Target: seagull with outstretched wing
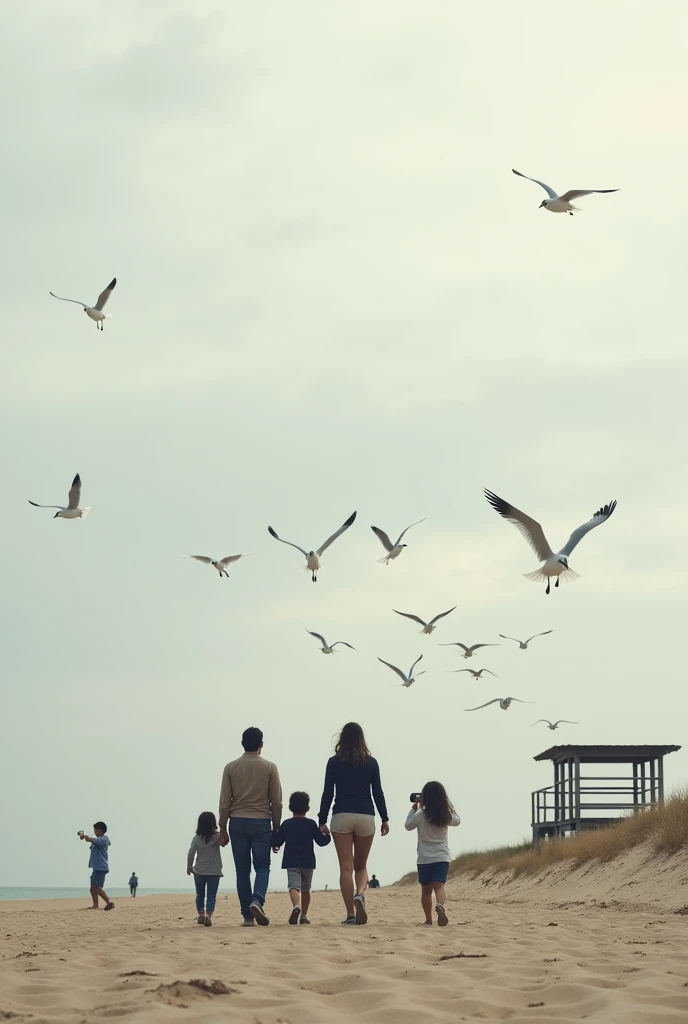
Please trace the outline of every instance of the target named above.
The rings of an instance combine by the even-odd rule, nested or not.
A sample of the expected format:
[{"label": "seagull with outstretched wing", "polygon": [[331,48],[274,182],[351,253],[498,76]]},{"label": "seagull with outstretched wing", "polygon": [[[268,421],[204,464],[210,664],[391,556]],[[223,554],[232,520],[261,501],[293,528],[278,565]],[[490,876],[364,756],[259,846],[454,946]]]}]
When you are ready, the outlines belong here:
[{"label": "seagull with outstretched wing", "polygon": [[413,663],[407,675],[394,665],[378,657],[378,660],[394,671],[402,680],[401,686],[409,688],[414,683],[417,677],[424,673],[424,670],[419,672],[414,677],[414,669],[421,659],[422,660],[423,654]]},{"label": "seagull with outstretched wing", "polygon": [[454,611],[457,606],[454,607],[442,613],[435,615],[428,623],[412,613],[406,613],[392,609],[395,613],[412,620],[423,626],[421,633],[428,635],[432,633],[436,628],[437,621]]},{"label": "seagull with outstretched wing", "polygon": [[495,646],[502,646],[495,644],[487,644],[483,643],[475,644],[469,647],[460,642],[454,642],[449,644],[438,644],[438,646],[459,646],[464,651],[463,658],[471,658],[476,650],[484,647]]},{"label": "seagull with outstretched wing", "polygon": [[549,630],[538,634],[533,635],[525,641],[499,634],[500,638],[512,640],[519,644],[519,649],[523,650],[527,649],[530,642],[535,638],[541,636],[550,634],[553,630]]},{"label": "seagull with outstretched wing", "polygon": [[223,576],[228,577],[227,567],[241,558],[246,556],[247,553],[228,556],[216,561],[209,556],[187,554],[183,557],[191,558],[205,564],[213,566],[218,572],[221,579]]},{"label": "seagull with outstretched wing", "polygon": [[479,670],[475,670],[468,668],[457,670],[451,670],[449,671],[462,673],[466,672],[470,673],[475,680],[480,680],[484,673],[488,674],[496,678],[500,678],[495,673],[490,670],[483,668]]},{"label": "seagull with outstretched wing", "polygon": [[350,644],[343,641],[338,641],[330,645],[328,645],[324,637],[316,632],[306,630],[309,634],[321,642],[321,650],[323,654],[331,654],[336,653],[334,649],[339,643],[355,651],[355,648]]},{"label": "seagull with outstretched wing", "polygon": [[399,536],[395,543],[392,543],[388,534],[380,528],[373,526],[371,528],[381,542],[388,554],[377,561],[388,565],[390,561],[398,557],[404,548],[409,545],[401,543],[405,533],[412,527],[426,520],[422,519],[405,528]]},{"label": "seagull with outstretched wing", "polygon": [[296,544],[285,540],[278,535],[271,526],[268,526],[268,531],[273,538],[279,541],[295,548],[303,554],[306,559],[306,565],[303,571],[311,571],[312,582],[317,582],[317,573],[321,567],[320,557],[327,548],[343,533],[352,525],[356,518],[357,513],[355,511],[342,525],[337,531],[333,534],[317,549],[308,551]]},{"label": "seagull with outstretched wing", "polygon": [[568,557],[586,534],[608,520],[616,508],[617,502],[613,500],[601,508],[586,522],[573,531],[565,545],[557,552],[553,552],[539,523],[489,490],[484,488],[485,497],[492,507],[504,518],[518,528],[543,563],[539,569],[523,576],[533,581],[547,580],[546,593],[550,594],[550,577],[556,577],[555,587],[559,587],[559,578],[574,580],[580,576],[569,567]]},{"label": "seagull with outstretched wing", "polygon": [[117,282],[117,278],[113,278],[109,285],[101,292],[95,305],[91,306],[78,300],[71,299],[58,296],[50,290],[50,295],[61,301],[66,301],[81,305],[89,317],[96,322],[96,327],[103,331],[103,320],[107,317],[103,310],[106,303]]},{"label": "seagull with outstretched wing", "polygon": [[560,724],[580,724],[579,722],[575,722],[568,720],[558,720],[554,722],[545,719],[541,719],[531,724],[534,725],[542,723],[546,723],[548,728],[553,731],[557,729]]},{"label": "seagull with outstretched wing", "polygon": [[74,478],[68,494],[68,506],[63,506],[43,505],[32,501],[28,499],[29,503],[35,507],[48,508],[54,508],[58,510],[53,518],[74,519],[84,518],[89,513],[89,507],[80,508],[79,505],[81,493],[81,479],[78,472]]},{"label": "seagull with outstretched wing", "polygon": [[471,709],[463,709],[466,711],[475,711],[493,704],[498,703],[501,709],[505,711],[509,709],[511,703],[515,701],[525,703],[534,703],[529,701],[524,701],[514,697],[509,697],[505,698],[496,698],[489,701],[484,704]]},{"label": "seagull with outstretched wing", "polygon": [[529,177],[512,168],[514,174],[538,184],[548,193],[548,199],[541,202],[540,207],[555,213],[569,213],[572,217],[574,211],[580,212],[579,208],[573,205],[572,200],[592,194],[609,193],[619,191],[619,189],[589,190],[572,189],[559,196],[550,186],[539,180]]}]

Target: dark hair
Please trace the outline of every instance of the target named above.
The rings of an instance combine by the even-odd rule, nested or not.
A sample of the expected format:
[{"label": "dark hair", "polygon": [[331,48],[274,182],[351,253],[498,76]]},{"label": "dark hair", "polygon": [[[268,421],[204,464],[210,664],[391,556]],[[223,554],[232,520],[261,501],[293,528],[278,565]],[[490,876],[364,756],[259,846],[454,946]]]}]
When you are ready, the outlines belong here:
[{"label": "dark hair", "polygon": [[445,827],[451,823],[454,810],[453,806],[447,795],[445,788],[440,782],[432,781],[425,784],[422,791],[421,801],[426,819],[433,825],[437,827]]},{"label": "dark hair", "polygon": [[296,814],[303,814],[307,813],[310,807],[310,797],[306,792],[300,791],[296,791],[291,794],[289,801],[289,810]]},{"label": "dark hair", "polygon": [[263,743],[263,731],[256,727],[249,727],[243,732],[241,742],[243,747],[246,752],[257,752]]},{"label": "dark hair", "polygon": [[217,822],[214,813],[209,811],[205,811],[200,814],[198,820],[196,834],[198,836],[202,836],[207,843],[217,830]]},{"label": "dark hair", "polygon": [[95,823],[94,822],[93,828],[96,829],[100,830],[105,833],[106,831],[107,833],[107,826],[104,822],[100,821],[99,821]]},{"label": "dark hair", "polygon": [[350,722],[343,726],[335,747],[335,754],[341,761],[354,765],[358,765],[368,760],[371,754],[366,744],[362,728],[358,723]]}]

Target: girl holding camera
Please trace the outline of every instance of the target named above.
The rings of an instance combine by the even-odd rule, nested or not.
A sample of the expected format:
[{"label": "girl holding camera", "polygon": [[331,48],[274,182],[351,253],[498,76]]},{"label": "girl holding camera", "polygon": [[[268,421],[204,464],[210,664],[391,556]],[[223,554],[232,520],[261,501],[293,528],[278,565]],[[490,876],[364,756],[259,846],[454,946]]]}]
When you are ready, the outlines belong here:
[{"label": "girl holding camera", "polygon": [[460,825],[460,819],[447,795],[445,788],[440,782],[432,781],[425,784],[421,793],[411,796],[414,801],[405,823],[407,831],[418,829],[418,880],[421,886],[421,902],[425,915],[424,926],[432,926],[432,899],[434,891],[438,926],[446,926],[448,922],[445,906],[446,894],[445,888],[451,856],[448,839],[448,828]]}]

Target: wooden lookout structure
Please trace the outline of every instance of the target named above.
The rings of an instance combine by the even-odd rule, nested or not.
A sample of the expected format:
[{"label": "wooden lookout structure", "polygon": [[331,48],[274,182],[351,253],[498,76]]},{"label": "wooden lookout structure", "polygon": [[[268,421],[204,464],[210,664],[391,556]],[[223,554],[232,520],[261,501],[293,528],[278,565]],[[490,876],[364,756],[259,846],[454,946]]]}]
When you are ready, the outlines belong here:
[{"label": "wooden lookout structure", "polygon": [[[663,757],[681,748],[676,745],[563,745],[552,747],[536,756],[535,761],[551,760],[554,768],[554,784],[535,791],[531,795],[531,815],[533,842],[537,843],[542,839],[573,834],[583,829],[603,827],[612,823],[624,812],[638,812],[663,801],[664,793]],[[621,770],[625,774],[609,774]]]}]

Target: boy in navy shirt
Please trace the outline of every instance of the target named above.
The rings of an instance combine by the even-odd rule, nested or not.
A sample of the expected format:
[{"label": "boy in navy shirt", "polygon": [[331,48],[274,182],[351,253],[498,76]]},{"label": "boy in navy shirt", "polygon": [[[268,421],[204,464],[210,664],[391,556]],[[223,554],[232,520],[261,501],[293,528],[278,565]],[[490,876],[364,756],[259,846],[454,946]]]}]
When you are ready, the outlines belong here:
[{"label": "boy in navy shirt", "polygon": [[91,909],[99,909],[99,896],[105,903],[104,910],[108,911],[114,909],[114,904],[104,890],[105,878],[109,871],[108,852],[110,841],[106,835],[107,827],[104,822],[100,821],[94,824],[94,836],[90,836],[82,832],[79,833],[79,838],[91,843],[91,851],[88,865],[92,869],[90,890],[93,902]]},{"label": "boy in navy shirt", "polygon": [[285,846],[282,867],[287,869],[287,879],[292,908],[289,920],[290,925],[305,925],[310,924],[307,914],[310,903],[310,895],[313,871],[316,866],[314,843],[324,848],[330,842],[331,836],[322,834],[316,821],[306,816],[310,808],[310,798],[306,792],[295,792],[290,795],[289,808],[292,813],[292,817],[283,821],[278,832],[273,834],[273,852],[278,853],[281,846]]}]

